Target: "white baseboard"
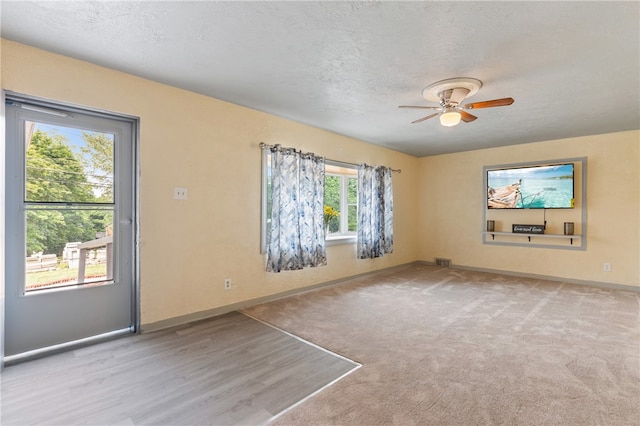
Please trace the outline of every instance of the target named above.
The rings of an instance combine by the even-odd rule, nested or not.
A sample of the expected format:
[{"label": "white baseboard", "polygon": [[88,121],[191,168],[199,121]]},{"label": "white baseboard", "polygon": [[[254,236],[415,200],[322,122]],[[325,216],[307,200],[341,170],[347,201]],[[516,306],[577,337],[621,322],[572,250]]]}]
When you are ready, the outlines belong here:
[{"label": "white baseboard", "polygon": [[248,300],[207,310],[171,318],[151,323],[141,324],[141,333],[147,333],[164,329],[229,313],[235,311],[241,310],[247,307],[276,300],[330,286],[337,285],[350,280],[363,277],[394,272],[411,267],[415,262],[405,264],[354,275],[297,289],[290,290],[283,292],[271,295]]},{"label": "white baseboard", "polygon": [[[410,263],[346,277],[339,279],[317,284],[299,289],[295,289],[271,295],[248,300],[224,306],[158,321],[141,325],[141,332],[146,333],[160,330],[233,312],[255,305],[268,302],[330,286],[337,285],[350,280],[362,277],[395,272],[416,265],[422,265],[435,266],[434,262],[422,261],[415,261]],[[636,292],[640,293],[640,287],[595,281],[582,280],[559,277],[486,268],[473,267],[460,265],[454,265],[452,268],[528,278],[539,279],[612,289]]]},{"label": "white baseboard", "polygon": [[[640,293],[640,286],[636,286],[586,280],[575,279],[537,274],[519,272],[477,267],[459,265],[455,264],[452,268],[457,269],[467,270],[513,276],[536,279],[541,279],[550,281],[563,282],[581,285],[620,290],[636,292]],[[414,263],[432,266],[436,266],[434,262],[418,261]]]}]

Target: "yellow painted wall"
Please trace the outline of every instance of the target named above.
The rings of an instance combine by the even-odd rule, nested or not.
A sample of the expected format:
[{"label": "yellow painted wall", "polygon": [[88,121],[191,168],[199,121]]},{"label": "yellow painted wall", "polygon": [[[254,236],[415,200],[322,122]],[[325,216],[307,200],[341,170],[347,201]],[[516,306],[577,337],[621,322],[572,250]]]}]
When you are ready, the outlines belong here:
[{"label": "yellow painted wall", "polygon": [[[217,308],[419,260],[433,261],[434,257],[450,257],[455,265],[639,286],[640,227],[640,131],[585,137],[430,157],[420,159],[281,118],[2,39],[0,76],[4,90],[140,117],[140,214],[141,316],[143,325]],[[260,254],[260,225],[261,157],[258,145],[261,141],[312,151],[331,159],[356,163],[382,164],[403,170],[394,176],[395,253],[376,260],[356,260],[354,245],[328,247],[328,266],[275,274],[264,273],[264,256]],[[588,236],[586,252],[482,245],[482,167],[486,165],[539,161],[588,156]],[[186,202],[173,200],[173,187],[188,187],[190,197]],[[223,280],[229,276],[233,282],[232,290],[223,291]],[[612,263],[612,272],[602,272],[602,262]],[[564,220],[547,213],[549,222]]]},{"label": "yellow painted wall", "polygon": [[[140,117],[140,211],[141,321],[143,325],[368,272],[417,261],[417,230],[418,159],[414,157],[267,114],[6,40],[2,40],[1,88],[15,92]],[[355,260],[355,245],[328,247],[328,266],[275,274],[264,272],[264,257],[260,253],[261,156],[258,144],[262,141],[269,144],[278,143],[346,162],[384,165],[402,169],[402,174],[394,174],[395,253],[373,260]],[[188,201],[173,200],[173,187],[188,187]],[[224,292],[223,283],[226,277],[232,278],[232,289]]]},{"label": "yellow painted wall", "polygon": [[[420,219],[420,245],[418,258],[432,262],[435,257],[450,258],[455,265],[607,283],[640,286],[640,131],[624,132],[567,139],[421,158],[420,163],[419,215]],[[484,228],[482,213],[484,207],[483,166],[564,159],[587,156],[587,238],[586,251],[573,251],[557,249],[487,245],[482,243],[481,233]],[[546,217],[552,233],[562,233],[562,222],[575,220],[577,234],[581,226],[579,212],[580,211],[547,210]],[[503,212],[510,218],[516,217],[522,220],[509,223],[543,223],[543,212],[539,210]],[[603,272],[603,262],[611,262],[611,272]],[[496,218],[499,223],[507,218],[503,216]]]}]

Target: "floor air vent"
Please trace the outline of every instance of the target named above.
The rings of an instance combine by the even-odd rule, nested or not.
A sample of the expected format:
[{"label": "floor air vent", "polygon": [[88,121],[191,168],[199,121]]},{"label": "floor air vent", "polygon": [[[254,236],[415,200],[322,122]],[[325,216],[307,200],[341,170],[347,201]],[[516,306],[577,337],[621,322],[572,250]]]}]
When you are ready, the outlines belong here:
[{"label": "floor air vent", "polygon": [[451,259],[439,258],[435,258],[435,265],[437,266],[449,268],[451,265]]}]

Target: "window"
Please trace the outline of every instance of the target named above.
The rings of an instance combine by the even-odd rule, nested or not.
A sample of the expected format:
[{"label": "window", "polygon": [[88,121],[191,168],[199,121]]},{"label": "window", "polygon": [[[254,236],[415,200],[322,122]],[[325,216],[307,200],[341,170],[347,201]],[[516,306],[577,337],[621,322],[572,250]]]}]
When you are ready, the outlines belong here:
[{"label": "window", "polygon": [[25,120],[24,199],[26,246],[26,292],[30,291],[95,282],[113,282],[112,238],[114,205],[114,134],[83,130],[62,125]]},{"label": "window", "polygon": [[357,197],[358,183],[357,170],[353,167],[346,167],[328,162],[325,168],[325,206],[330,208],[338,214],[338,216],[330,220],[327,227],[327,239],[330,240],[342,237],[354,237],[357,230]]},{"label": "window", "polygon": [[[339,215],[328,221],[326,237],[328,245],[343,243],[355,243],[357,228],[357,205],[358,177],[357,166],[326,160],[325,175],[325,207],[330,207]],[[267,149],[262,149],[262,219],[261,248],[262,252],[266,252],[267,241],[271,226],[271,172],[270,168],[271,160],[271,152]]]}]

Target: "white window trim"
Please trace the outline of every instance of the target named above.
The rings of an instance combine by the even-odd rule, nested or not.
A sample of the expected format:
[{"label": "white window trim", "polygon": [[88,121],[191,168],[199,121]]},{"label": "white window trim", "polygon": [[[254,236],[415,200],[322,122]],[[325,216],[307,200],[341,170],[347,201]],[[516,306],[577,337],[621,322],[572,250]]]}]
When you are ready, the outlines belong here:
[{"label": "white window trim", "polygon": [[340,232],[330,234],[326,236],[326,241],[337,240],[342,240],[349,239],[356,236],[358,232],[352,231],[348,231],[348,183],[349,179],[357,178],[357,176],[337,173],[326,173],[325,176],[331,176],[341,178],[340,207],[340,214],[339,218],[340,222]]},{"label": "white window trim", "polygon": [[357,234],[355,233],[352,235],[341,235],[329,237],[326,238],[326,246],[331,246],[351,244],[355,244],[357,241]]},{"label": "white window trim", "polygon": [[[341,230],[348,229],[348,178],[357,178],[357,174],[353,175],[348,174],[334,173],[332,172],[325,175],[341,177],[343,181],[341,187],[340,201],[341,211],[340,219],[341,223],[340,228]],[[341,245],[346,244],[355,244],[357,239],[357,232],[347,232],[337,233],[326,236],[326,242],[327,246]],[[331,160],[325,160],[326,165],[357,170],[357,165]]]},{"label": "white window trim", "polygon": [[261,194],[261,253],[267,253],[267,230],[270,224],[267,218],[267,192],[268,184],[267,186],[268,170],[268,159],[269,149],[262,149],[262,170],[261,177],[262,175]]}]

